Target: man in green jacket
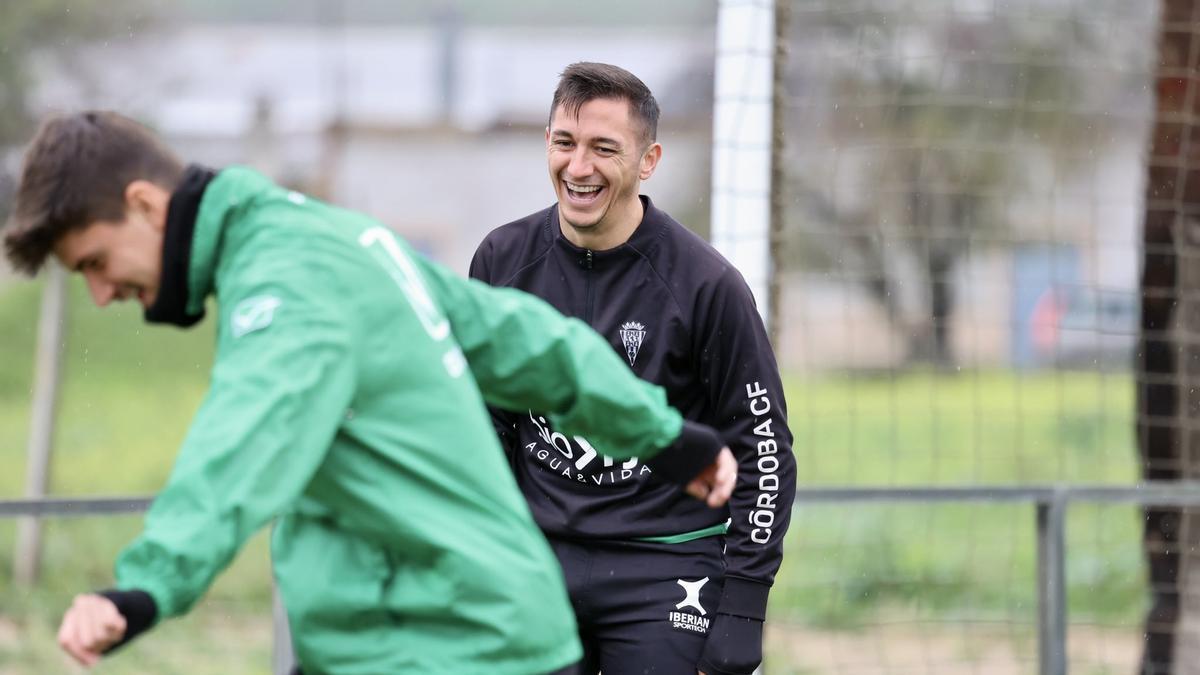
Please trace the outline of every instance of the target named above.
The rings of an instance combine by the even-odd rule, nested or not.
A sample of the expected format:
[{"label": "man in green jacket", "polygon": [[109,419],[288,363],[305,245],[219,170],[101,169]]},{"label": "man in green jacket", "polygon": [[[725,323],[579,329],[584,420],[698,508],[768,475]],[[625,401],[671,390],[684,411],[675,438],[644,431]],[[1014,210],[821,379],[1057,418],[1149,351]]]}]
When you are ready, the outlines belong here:
[{"label": "man in green jacket", "polygon": [[659,388],[637,379],[599,336],[528,295],[467,281],[424,259],[378,222],[280,188],[247,168],[213,171],[183,164],[147,129],[115,113],[88,112],[51,119],[41,126],[26,155],[5,250],[17,269],[33,274],[50,254],[84,277],[97,305],[136,297],[149,321],[191,326],[203,317],[208,296],[216,298],[217,345],[210,389],[184,443],[169,479],[147,515],[143,533],[122,552],[116,564],[116,588],[77,597],[58,632],[61,647],[86,666],[164,618],[186,613],[254,531],[273,520],[272,561],[303,673],[545,673],[568,667],[581,656],[574,619],[555,560],[533,522],[497,443],[484,405],[549,411],[561,432],[585,436],[610,457],[646,457],[660,475],[716,506],[728,499],[736,477],[735,461],[711,429],[682,421]]}]

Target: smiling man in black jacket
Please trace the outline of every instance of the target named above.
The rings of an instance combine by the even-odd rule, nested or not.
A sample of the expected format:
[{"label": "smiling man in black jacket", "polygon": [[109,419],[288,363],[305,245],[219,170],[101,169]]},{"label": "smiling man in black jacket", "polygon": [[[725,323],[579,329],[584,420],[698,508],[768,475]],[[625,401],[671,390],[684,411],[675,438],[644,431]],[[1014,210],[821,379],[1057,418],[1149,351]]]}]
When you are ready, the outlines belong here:
[{"label": "smiling man in black jacket", "polygon": [[649,89],[631,73],[607,64],[577,63],[566,68],[553,97],[546,137],[549,172],[559,203],[490,232],[471,263],[471,275],[494,285],[518,288],[542,297],[564,314],[582,319],[610,341],[640,377],[665,387],[670,401],[686,418],[716,427],[738,458],[739,481],[727,508],[713,509],[691,500],[636,459],[618,462],[598,454],[586,438],[558,433],[538,411],[494,411],[497,430],[511,458],[515,475],[536,519],[561,561],[585,648],[584,673],[748,674],[761,662],[762,628],[769,590],[779,566],[794,493],[795,468],[779,371],[752,296],[740,273],[714,249],[639,194],[640,183],[652,175],[663,153],[655,138],[659,108]]}]

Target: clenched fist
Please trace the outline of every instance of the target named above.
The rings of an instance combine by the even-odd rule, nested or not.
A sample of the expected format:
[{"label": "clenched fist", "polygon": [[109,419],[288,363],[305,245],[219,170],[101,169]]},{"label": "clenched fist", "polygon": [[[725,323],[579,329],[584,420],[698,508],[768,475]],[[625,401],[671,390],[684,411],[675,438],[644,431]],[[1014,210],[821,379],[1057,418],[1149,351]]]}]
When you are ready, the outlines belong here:
[{"label": "clenched fist", "polygon": [[101,596],[92,594],[76,595],[72,605],[64,615],[57,638],[60,647],[80,663],[89,667],[95,665],[106,650],[122,640],[128,624],[113,602]]}]

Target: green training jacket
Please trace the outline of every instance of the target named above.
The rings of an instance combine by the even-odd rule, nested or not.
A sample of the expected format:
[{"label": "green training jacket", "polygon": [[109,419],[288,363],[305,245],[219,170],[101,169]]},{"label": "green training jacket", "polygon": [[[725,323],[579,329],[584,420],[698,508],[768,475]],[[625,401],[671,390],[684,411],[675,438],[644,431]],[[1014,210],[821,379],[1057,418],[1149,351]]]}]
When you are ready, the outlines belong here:
[{"label": "green training jacket", "polygon": [[251,170],[231,167],[216,175],[201,197],[188,269],[188,311],[199,313],[208,295],[215,295],[219,322],[210,389],[188,433],[167,484],[152,505],[142,534],[121,553],[116,566],[117,588],[145,590],[156,601],[159,619],[186,613],[254,531],[276,519],[271,551],[275,577],[288,611],[295,648],[305,673],[477,673],[530,675],[566,666],[581,657],[576,627],[556,560],[534,524],[493,431],[484,402],[506,408],[550,411],[554,428],[588,438],[599,451],[616,458],[648,457],[680,436],[681,421],[659,388],[637,379],[607,344],[582,323],[565,318],[532,296],[467,280],[421,257],[377,221],[282,189]]}]

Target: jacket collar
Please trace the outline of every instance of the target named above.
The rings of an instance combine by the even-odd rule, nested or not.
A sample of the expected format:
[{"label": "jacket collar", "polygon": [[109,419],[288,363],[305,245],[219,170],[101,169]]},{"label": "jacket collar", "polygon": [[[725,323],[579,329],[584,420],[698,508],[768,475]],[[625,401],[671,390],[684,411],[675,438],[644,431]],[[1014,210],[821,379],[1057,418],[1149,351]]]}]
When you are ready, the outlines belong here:
[{"label": "jacket collar", "polygon": [[[594,259],[601,259],[623,255],[631,252],[647,254],[656,247],[666,231],[666,224],[670,218],[667,214],[654,206],[651,199],[645,195],[639,195],[643,205],[643,218],[626,242],[606,251],[591,251]],[[560,224],[558,204],[554,204],[549,210],[545,232],[549,242],[554,242],[572,253],[586,254],[588,250],[574,245],[562,235]]]},{"label": "jacket collar", "polygon": [[211,169],[198,165],[188,165],[179,185],[172,194],[169,201],[163,238],[163,246],[159,288],[154,304],[145,310],[144,317],[148,323],[165,323],[185,327],[193,325],[203,318],[204,312],[202,303],[196,311],[188,312],[188,271],[191,257],[196,219],[206,188],[216,174]]}]

